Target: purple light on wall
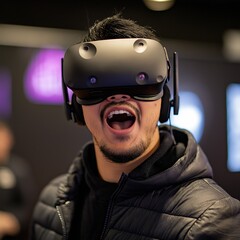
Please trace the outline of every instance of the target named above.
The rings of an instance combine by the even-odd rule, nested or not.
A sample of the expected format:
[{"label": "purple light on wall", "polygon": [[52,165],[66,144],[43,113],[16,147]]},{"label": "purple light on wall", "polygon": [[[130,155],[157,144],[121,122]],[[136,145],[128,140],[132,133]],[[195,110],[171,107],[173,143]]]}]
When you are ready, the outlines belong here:
[{"label": "purple light on wall", "polygon": [[0,117],[3,118],[9,117],[11,113],[12,109],[12,103],[11,98],[12,100],[11,91],[11,78],[9,72],[5,70],[1,70],[0,68]]},{"label": "purple light on wall", "polygon": [[63,98],[61,82],[61,59],[64,55],[64,51],[59,49],[45,49],[39,51],[34,57],[31,62],[25,74],[24,85],[26,95],[29,100],[35,103],[42,104],[63,104]]}]

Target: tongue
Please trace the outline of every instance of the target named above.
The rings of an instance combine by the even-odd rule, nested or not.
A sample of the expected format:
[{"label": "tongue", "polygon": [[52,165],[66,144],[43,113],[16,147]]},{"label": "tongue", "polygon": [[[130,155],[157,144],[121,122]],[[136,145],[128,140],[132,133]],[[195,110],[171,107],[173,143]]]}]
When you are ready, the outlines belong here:
[{"label": "tongue", "polygon": [[111,123],[110,125],[113,129],[120,130],[127,129],[131,127],[133,123],[133,121],[129,120],[128,121],[118,122],[116,121]]}]

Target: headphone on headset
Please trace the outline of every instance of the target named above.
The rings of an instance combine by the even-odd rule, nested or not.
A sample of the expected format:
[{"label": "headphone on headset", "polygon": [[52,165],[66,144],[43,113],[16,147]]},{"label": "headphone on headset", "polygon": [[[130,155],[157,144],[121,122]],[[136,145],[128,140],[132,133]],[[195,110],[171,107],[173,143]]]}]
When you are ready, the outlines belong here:
[{"label": "headphone on headset", "polygon": [[[123,39],[110,39],[79,43],[68,48],[62,60],[62,86],[66,116],[68,120],[73,120],[81,125],[85,125],[85,122],[82,109],[82,105],[92,105],[100,102],[104,100],[109,96],[116,94],[126,94],[139,101],[151,101],[162,98],[159,122],[164,123],[169,119],[171,106],[176,116],[179,110],[178,79],[178,60],[176,51],[173,56],[173,99],[171,99],[171,94],[167,84],[170,79],[170,65],[166,49],[157,40],[149,39],[125,38]],[[68,87],[74,92],[71,97],[71,101],[69,100]]]}]

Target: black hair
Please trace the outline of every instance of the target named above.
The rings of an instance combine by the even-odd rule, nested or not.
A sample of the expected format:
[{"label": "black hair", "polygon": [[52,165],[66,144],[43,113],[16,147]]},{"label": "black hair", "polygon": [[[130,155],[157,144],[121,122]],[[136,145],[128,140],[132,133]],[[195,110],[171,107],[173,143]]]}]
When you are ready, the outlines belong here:
[{"label": "black hair", "polygon": [[142,26],[136,23],[135,21],[128,19],[123,18],[120,13],[119,13],[109,17],[108,17],[100,21],[96,21],[92,27],[90,27],[88,34],[83,38],[83,42],[84,42],[109,39],[128,38],[144,38],[153,39],[159,41],[159,40],[154,31],[154,30],[149,27],[145,26]]}]

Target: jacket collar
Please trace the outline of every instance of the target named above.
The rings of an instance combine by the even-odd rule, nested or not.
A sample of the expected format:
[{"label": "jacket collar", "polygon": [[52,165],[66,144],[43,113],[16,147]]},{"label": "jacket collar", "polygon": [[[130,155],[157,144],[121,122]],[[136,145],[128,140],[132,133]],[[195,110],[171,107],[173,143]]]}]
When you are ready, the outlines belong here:
[{"label": "jacket collar", "polygon": [[[158,150],[138,168],[128,175],[123,174],[119,184],[124,181],[124,185],[121,192],[126,196],[137,193],[155,190],[167,187],[171,185],[180,184],[183,182],[190,181],[197,178],[212,178],[212,169],[205,155],[200,147],[196,142],[192,134],[186,130],[181,130],[172,126],[172,132],[177,144],[173,146],[170,140],[171,136],[169,136],[170,131],[170,127],[166,125],[160,126],[160,133],[166,135],[166,139],[162,146],[165,144],[164,148]],[[89,152],[89,146],[93,143],[87,143],[79,153],[70,168],[67,176],[64,182],[60,186],[58,193],[59,198],[59,202],[63,202],[74,199],[78,193],[80,184],[84,177],[85,168],[83,166],[83,162],[88,160]],[[158,162],[156,159],[163,162],[169,160],[169,155],[167,158],[166,155],[171,149],[172,159],[170,165],[158,171],[153,170],[157,165],[159,168]],[[145,165],[152,161],[152,164],[149,168],[150,175],[146,175],[146,172],[139,174],[146,167]],[[163,155],[163,156],[159,158],[159,154]],[[166,153],[162,154],[161,151]]]},{"label": "jacket collar", "polygon": [[[122,176],[122,179],[125,179],[124,183],[124,187],[122,187],[122,193],[124,193],[124,197],[127,197],[133,193],[135,194],[143,192],[154,191],[162,189],[168,187],[172,185],[178,185],[184,182],[190,181],[194,179],[205,178],[213,178],[212,169],[209,163],[207,158],[201,148],[197,143],[194,138],[192,134],[186,130],[179,129],[173,126],[172,131],[173,135],[176,141],[177,145],[181,144],[181,148],[184,146],[184,148],[179,151],[183,151],[173,164],[168,168],[149,177],[148,178],[139,180],[131,177],[131,173],[129,176]],[[166,125],[161,127],[159,131],[165,131],[170,132],[170,127]],[[173,148],[172,148],[173,152],[178,150]]]}]

